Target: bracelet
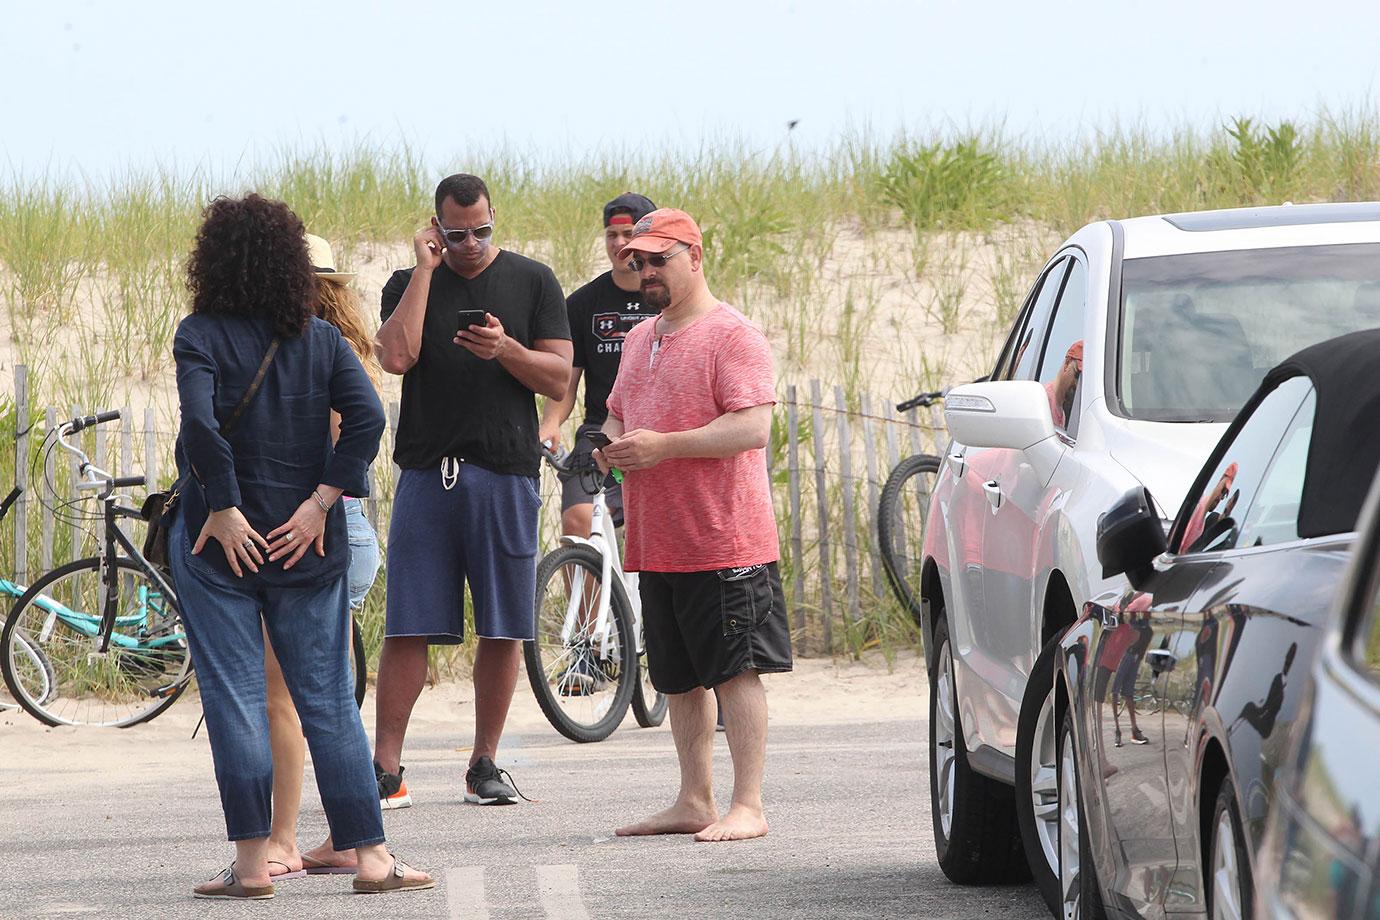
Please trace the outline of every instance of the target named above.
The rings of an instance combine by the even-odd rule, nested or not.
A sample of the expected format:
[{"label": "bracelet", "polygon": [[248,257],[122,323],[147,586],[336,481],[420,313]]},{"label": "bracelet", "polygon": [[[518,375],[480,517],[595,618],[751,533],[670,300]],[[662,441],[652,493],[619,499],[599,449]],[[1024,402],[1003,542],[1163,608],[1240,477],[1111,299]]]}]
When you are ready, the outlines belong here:
[{"label": "bracelet", "polygon": [[332,505],[327,503],[321,496],[318,491],[314,489],[312,495],[323,512],[324,513],[328,513]]}]

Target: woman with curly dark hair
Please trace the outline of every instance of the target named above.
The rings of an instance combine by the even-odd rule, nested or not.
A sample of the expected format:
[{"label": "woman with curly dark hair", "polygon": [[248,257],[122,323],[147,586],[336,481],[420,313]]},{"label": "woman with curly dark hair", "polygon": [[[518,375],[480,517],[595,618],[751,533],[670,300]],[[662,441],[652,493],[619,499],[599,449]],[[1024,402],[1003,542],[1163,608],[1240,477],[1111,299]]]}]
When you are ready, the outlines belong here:
[{"label": "woman with curly dark hair", "polygon": [[[368,893],[433,887],[433,879],[391,857],[386,849],[369,747],[354,699],[348,659],[346,581],[348,546],[340,496],[367,496],[366,469],[376,455],[385,420],[378,397],[356,354],[334,326],[312,316],[317,292],[300,220],[286,205],[251,194],[241,199],[219,198],[208,207],[187,267],[193,312],[180,323],[174,342],[181,419],[176,455],[183,483],[169,536],[170,564],[198,677],[229,840],[235,841],[236,862],[193,892],[200,898],[264,899],[274,895],[266,854],[271,818],[272,758],[266,709],[263,630],[269,635],[311,749],[322,801],[336,848],[357,850],[356,891]],[[331,411],[339,413],[339,437],[332,444]]]}]

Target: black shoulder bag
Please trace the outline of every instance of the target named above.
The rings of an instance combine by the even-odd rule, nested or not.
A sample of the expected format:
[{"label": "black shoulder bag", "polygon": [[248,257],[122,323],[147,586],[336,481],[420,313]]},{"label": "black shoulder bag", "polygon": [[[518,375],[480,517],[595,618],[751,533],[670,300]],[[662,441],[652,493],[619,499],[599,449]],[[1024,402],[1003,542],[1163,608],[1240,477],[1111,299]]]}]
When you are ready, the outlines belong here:
[{"label": "black shoulder bag", "polygon": [[[142,554],[150,563],[166,570],[169,564],[169,551],[168,532],[172,513],[176,507],[181,493],[186,486],[189,477],[195,473],[194,469],[178,479],[169,490],[149,493],[141,507],[141,515],[148,524]],[[254,378],[229,419],[220,429],[222,436],[228,436],[259,389],[281,343],[279,338],[274,337],[265,354]]]}]

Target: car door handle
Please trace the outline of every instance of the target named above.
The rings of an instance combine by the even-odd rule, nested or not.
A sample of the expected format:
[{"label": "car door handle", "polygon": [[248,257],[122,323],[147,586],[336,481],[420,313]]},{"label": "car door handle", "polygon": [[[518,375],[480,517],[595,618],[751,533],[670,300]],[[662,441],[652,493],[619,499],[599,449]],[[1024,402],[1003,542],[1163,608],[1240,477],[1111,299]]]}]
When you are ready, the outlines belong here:
[{"label": "car door handle", "polygon": [[983,489],[989,503],[995,512],[1000,506],[1002,501],[1002,495],[999,483],[995,480],[991,480],[983,484]]},{"label": "car door handle", "polygon": [[949,464],[955,476],[961,479],[963,477],[966,465],[963,454],[959,452],[953,452],[948,455]]}]

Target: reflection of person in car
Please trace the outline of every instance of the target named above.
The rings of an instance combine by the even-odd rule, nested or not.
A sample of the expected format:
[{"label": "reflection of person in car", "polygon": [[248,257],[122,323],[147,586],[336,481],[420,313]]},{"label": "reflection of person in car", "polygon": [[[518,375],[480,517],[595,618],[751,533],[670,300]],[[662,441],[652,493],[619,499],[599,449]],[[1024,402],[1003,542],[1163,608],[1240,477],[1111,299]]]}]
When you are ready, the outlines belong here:
[{"label": "reflection of person in car", "polygon": [[1056,427],[1062,429],[1066,428],[1068,418],[1072,410],[1082,372],[1084,344],[1082,339],[1073,343],[1067,351],[1060,369],[1054,379],[1044,384],[1049,399],[1053,420]]},{"label": "reflection of person in car", "polygon": [[1135,639],[1124,652],[1117,666],[1112,691],[1112,704],[1115,729],[1114,744],[1118,747],[1123,746],[1119,721],[1118,700],[1124,700],[1131,727],[1130,737],[1133,744],[1146,744],[1149,740],[1138,727],[1135,700],[1136,679],[1141,662],[1148,649],[1152,636],[1148,610],[1151,595],[1141,593],[1125,607],[1126,621],[1121,628],[1130,631]]},{"label": "reflection of person in car", "polygon": [[1246,701],[1241,712],[1232,723],[1233,730],[1240,722],[1245,722],[1254,728],[1262,739],[1268,738],[1272,733],[1275,723],[1284,703],[1287,678],[1298,650],[1297,643],[1291,643],[1284,657],[1282,668],[1274,675],[1267,692],[1265,700],[1260,703],[1250,700]]},{"label": "reflection of person in car", "polygon": [[[1231,488],[1238,471],[1238,465],[1233,462],[1223,472],[1216,485],[1199,503],[1186,526],[1181,544],[1181,552],[1193,552],[1203,548],[1197,545],[1206,530],[1210,530],[1209,524],[1214,524],[1224,518],[1230,518],[1240,492],[1231,493]],[[1225,500],[1226,503],[1220,514],[1215,514],[1215,508]],[[1215,515],[1209,522],[1210,513]]]}]

